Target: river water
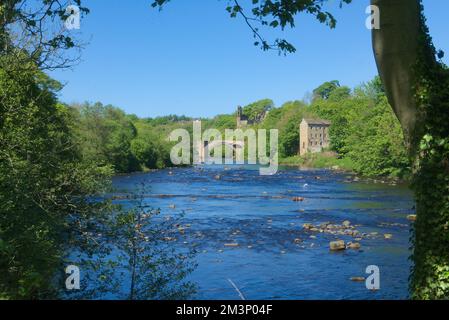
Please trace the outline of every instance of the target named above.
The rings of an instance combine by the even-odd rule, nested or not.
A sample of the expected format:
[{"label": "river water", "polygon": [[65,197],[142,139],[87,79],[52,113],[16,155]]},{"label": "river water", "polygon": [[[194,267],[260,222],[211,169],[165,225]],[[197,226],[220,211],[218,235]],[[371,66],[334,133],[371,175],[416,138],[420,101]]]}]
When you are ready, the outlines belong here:
[{"label": "river water", "polygon": [[[413,213],[413,201],[411,192],[406,187],[353,181],[349,175],[325,170],[301,170],[294,168],[283,168],[274,176],[261,176],[256,166],[207,166],[201,167],[167,169],[154,172],[114,177],[114,186],[123,192],[132,191],[143,181],[150,189],[146,200],[153,208],[160,208],[163,215],[174,215],[184,212],[183,222],[186,226],[185,241],[173,242],[174,246],[194,246],[198,253],[195,258],[198,266],[188,278],[199,286],[195,299],[239,299],[238,291],[231,285],[230,279],[247,299],[404,299],[408,297],[407,283],[410,269],[409,246],[410,223],[406,219],[407,215]],[[326,222],[341,224],[347,219],[362,233],[368,234],[360,242],[360,250],[329,251],[329,242],[338,239],[354,242],[354,237],[307,231],[303,227],[304,223],[320,224]],[[366,289],[365,282],[351,282],[350,277],[367,277],[365,270],[368,265],[377,265],[380,270],[380,290],[374,291]],[[305,201],[297,202],[291,200],[299,195]],[[391,238],[386,240],[383,234],[392,234]]]}]

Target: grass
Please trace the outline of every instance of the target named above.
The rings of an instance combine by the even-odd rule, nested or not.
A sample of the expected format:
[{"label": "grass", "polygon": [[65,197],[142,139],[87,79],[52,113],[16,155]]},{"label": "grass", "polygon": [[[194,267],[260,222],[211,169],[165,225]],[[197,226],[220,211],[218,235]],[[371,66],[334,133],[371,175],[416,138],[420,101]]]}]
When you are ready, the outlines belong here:
[{"label": "grass", "polygon": [[351,160],[346,158],[338,158],[336,154],[332,152],[324,152],[320,153],[309,153],[303,156],[293,156],[279,159],[279,165],[298,166],[308,168],[318,168],[335,169],[349,171],[353,171],[353,164]]}]

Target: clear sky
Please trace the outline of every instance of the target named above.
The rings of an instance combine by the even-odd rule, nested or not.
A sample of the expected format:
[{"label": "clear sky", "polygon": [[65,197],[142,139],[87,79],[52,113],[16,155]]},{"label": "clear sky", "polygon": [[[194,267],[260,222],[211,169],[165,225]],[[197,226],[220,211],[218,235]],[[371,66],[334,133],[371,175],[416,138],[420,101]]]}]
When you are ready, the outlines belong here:
[{"label": "clear sky", "polygon": [[[287,101],[299,99],[325,81],[335,80],[352,87],[371,79],[377,74],[371,47],[370,31],[365,28],[366,8],[370,0],[354,0],[353,4],[338,8],[338,0],[330,0],[328,5],[338,20],[337,29],[331,30],[307,15],[300,15],[295,29],[281,33],[268,30],[264,32],[267,37],[283,36],[296,46],[298,52],[285,56],[280,56],[275,52],[264,52],[254,46],[251,32],[241,19],[231,19],[225,10],[228,0],[174,0],[161,12],[150,7],[152,0],[83,0],[91,12],[81,23],[82,37],[90,40],[82,55],[82,62],[71,70],[51,72],[52,77],[66,84],[60,95],[61,100],[68,103],[88,101],[114,105],[142,117],[151,117],[170,114],[186,115],[196,117],[207,117],[235,111],[237,105],[244,105],[263,98],[272,98],[277,106]],[[431,33],[438,49],[447,50],[446,63],[449,56],[448,20],[449,0],[424,0]]]}]

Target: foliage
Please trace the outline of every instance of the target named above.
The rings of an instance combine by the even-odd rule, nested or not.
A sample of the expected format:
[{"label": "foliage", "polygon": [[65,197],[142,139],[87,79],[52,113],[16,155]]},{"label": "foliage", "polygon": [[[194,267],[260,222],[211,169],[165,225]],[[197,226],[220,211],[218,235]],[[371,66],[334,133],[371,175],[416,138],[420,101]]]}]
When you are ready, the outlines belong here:
[{"label": "foliage", "polygon": [[[76,38],[73,31],[64,27],[64,23],[70,14],[67,10],[67,2],[43,0],[32,1],[22,0],[7,0],[0,3],[0,54],[13,56],[17,63],[13,66],[18,70],[28,67],[34,68],[28,62],[32,61],[34,66],[37,66],[40,70],[47,69],[66,68],[76,63],[79,59],[79,52],[82,46]],[[82,16],[88,14],[89,10],[81,4],[81,0],[74,0],[73,4],[77,5]]]},{"label": "foliage", "polygon": [[449,72],[448,67],[434,57],[442,58],[443,54],[436,51],[428,32],[424,15],[422,13],[419,59],[414,69],[416,81],[415,90],[415,98],[419,107],[419,119],[417,128],[411,138],[411,146],[410,155],[413,162],[413,169],[414,173],[412,186],[415,192],[416,202],[417,219],[414,225],[412,237],[413,249],[412,259],[414,263],[410,280],[412,291],[412,297],[416,299],[449,299],[449,253],[447,249],[449,245],[449,142]]},{"label": "foliage", "polygon": [[315,89],[313,91],[313,99],[324,99],[324,100],[328,99],[331,93],[335,90],[340,87],[340,84],[338,80],[334,80],[332,81],[326,82],[321,85]]},{"label": "foliage", "polygon": [[262,119],[264,115],[270,111],[273,107],[274,105],[272,100],[270,99],[264,99],[257,101],[250,104],[244,107],[243,108],[243,114],[247,116],[250,121],[258,122]]},{"label": "foliage", "polygon": [[86,104],[69,106],[71,111],[77,119],[75,129],[77,138],[79,137],[82,153],[85,158],[100,164],[112,166],[117,173],[122,173],[170,166],[169,149],[170,145],[166,140],[168,133],[164,128],[173,127],[189,119],[185,117],[170,116],[153,119],[140,119],[133,115],[127,115],[120,109],[109,105],[104,106],[100,103]]},{"label": "foliage", "polygon": [[144,203],[146,187],[144,183],[140,189],[140,194],[136,195],[129,210],[119,211],[111,221],[110,237],[112,238],[115,251],[114,260],[119,262],[115,270],[126,270],[125,276],[115,272],[121,283],[127,283],[129,278],[129,286],[124,293],[119,290],[118,295],[125,294],[125,298],[130,300],[141,299],[187,299],[195,292],[196,288],[191,282],[185,281],[185,277],[194,269],[195,265],[192,260],[195,252],[190,249],[176,249],[169,243],[183,236],[176,226],[180,225],[182,217],[176,218],[170,216],[162,217],[159,209],[153,209]]},{"label": "foliage", "polygon": [[[277,38],[271,42],[265,39],[260,33],[260,27],[279,28],[283,30],[287,27],[294,28],[296,16],[301,13],[307,13],[313,15],[320,23],[324,23],[331,28],[335,28],[336,24],[336,20],[334,16],[324,8],[326,1],[320,0],[254,0],[244,6],[240,4],[237,0],[230,1],[226,9],[232,18],[239,16],[243,18],[253,34],[255,40],[254,45],[259,47],[263,50],[275,50],[283,54],[295,52],[296,48],[291,43],[286,40],[281,38]],[[154,0],[151,6],[161,8],[172,0]],[[344,3],[348,4],[353,0],[339,0],[340,8]]]},{"label": "foliage", "polygon": [[16,299],[26,298],[33,299],[54,297],[58,295],[55,275],[57,270],[63,271],[63,258],[66,246],[70,242],[72,247],[80,246],[89,241],[86,231],[88,224],[76,223],[88,217],[101,216],[100,204],[94,204],[86,197],[106,189],[111,170],[106,166],[97,166],[88,161],[83,161],[73,133],[70,128],[73,118],[66,108],[58,104],[47,78],[31,63],[19,73],[16,68],[7,57],[0,57],[0,251],[0,297]]},{"label": "foliage", "polygon": [[344,95],[338,90],[345,87],[334,88],[326,99],[317,99],[312,103],[311,108],[319,116],[332,122],[330,129],[331,147],[340,157],[350,159],[356,172],[366,176],[381,176],[406,177],[410,171],[409,161],[400,124],[391,109],[377,77],[374,80],[355,89],[351,96],[348,89]]}]

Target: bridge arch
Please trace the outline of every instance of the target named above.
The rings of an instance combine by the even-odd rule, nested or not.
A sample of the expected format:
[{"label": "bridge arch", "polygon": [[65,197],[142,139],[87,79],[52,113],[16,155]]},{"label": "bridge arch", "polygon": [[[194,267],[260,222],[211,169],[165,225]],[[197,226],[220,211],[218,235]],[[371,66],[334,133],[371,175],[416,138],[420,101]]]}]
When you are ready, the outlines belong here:
[{"label": "bridge arch", "polygon": [[244,150],[245,145],[245,141],[227,140],[214,140],[212,141],[204,141],[200,142],[199,155],[199,159],[201,163],[205,163],[206,159],[206,156],[210,155],[210,151],[217,147],[218,146],[226,146],[232,148],[234,152],[239,149]]}]

